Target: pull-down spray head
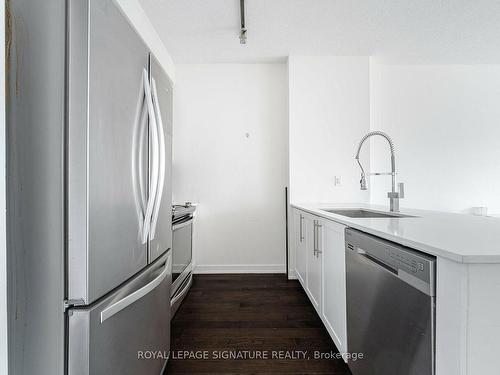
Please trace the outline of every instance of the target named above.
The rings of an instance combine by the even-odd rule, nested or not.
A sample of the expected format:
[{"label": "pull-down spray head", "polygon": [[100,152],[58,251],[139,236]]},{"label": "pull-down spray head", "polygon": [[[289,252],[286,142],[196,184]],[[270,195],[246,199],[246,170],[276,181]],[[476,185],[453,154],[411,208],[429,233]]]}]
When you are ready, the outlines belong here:
[{"label": "pull-down spray head", "polygon": [[359,160],[359,154],[356,158],[356,160],[358,163],[361,170],[360,185],[361,190],[367,190],[367,185],[365,173],[363,168]]},{"label": "pull-down spray head", "polygon": [[360,189],[364,191],[368,190],[367,189],[367,186],[366,179],[364,174],[361,174],[360,185]]}]

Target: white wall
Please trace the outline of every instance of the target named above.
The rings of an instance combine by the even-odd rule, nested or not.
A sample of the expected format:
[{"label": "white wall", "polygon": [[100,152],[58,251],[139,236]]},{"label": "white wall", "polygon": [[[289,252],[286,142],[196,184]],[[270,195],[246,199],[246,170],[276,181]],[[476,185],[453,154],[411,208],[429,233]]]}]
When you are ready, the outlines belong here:
[{"label": "white wall", "polygon": [[[360,190],[359,181],[360,177],[359,170],[354,158],[357,146],[361,137],[369,131],[370,110],[369,81],[369,57],[303,57],[291,56],[288,61],[289,77],[289,139],[290,197],[292,202],[322,202],[335,203],[368,202],[369,194]],[[362,154],[363,163],[369,168],[369,147]],[[341,186],[334,186],[334,176],[341,176]]]},{"label": "white wall", "polygon": [[[481,65],[470,66],[450,65],[394,65],[382,64],[375,61],[371,66],[371,130],[383,130],[392,136],[396,145],[396,157],[399,179],[405,183],[407,197],[401,201],[401,206],[437,210],[463,212],[474,206],[488,206],[491,213],[500,213],[500,79],[500,65],[493,66]],[[382,140],[372,141],[371,150],[371,171],[389,171],[388,149]],[[371,202],[388,205],[387,192],[390,186],[390,177],[371,177]]]},{"label": "white wall", "polygon": [[286,66],[281,64],[211,64],[207,65],[177,65],[174,101],[173,170],[173,202],[199,202],[195,232],[194,256],[198,272],[285,272],[285,202],[284,189],[287,184],[287,83]]},{"label": "white wall", "polygon": [[116,4],[120,7],[123,13],[141,36],[152,52],[156,57],[173,82],[175,80],[175,68],[174,63],[169,53],[166,48],[138,0],[114,0]]}]

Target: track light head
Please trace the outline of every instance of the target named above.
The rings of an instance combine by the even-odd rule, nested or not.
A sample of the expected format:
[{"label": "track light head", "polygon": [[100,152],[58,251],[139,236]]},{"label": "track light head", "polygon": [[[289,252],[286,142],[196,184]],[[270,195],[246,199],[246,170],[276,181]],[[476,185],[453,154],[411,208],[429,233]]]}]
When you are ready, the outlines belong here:
[{"label": "track light head", "polygon": [[241,27],[239,35],[240,43],[242,45],[246,45],[247,35],[246,37],[247,30],[245,24],[245,2],[244,0],[240,0],[240,21]]},{"label": "track light head", "polygon": [[246,34],[247,30],[246,29],[242,29],[240,32],[239,36],[240,42],[240,44],[244,45],[245,43],[246,45],[246,41],[247,39]]}]

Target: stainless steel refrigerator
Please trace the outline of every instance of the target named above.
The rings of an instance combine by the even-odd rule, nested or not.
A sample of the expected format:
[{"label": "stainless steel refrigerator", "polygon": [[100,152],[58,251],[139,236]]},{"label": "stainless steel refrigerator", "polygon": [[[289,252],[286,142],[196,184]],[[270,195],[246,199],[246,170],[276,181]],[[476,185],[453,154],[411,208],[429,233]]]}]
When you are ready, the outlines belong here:
[{"label": "stainless steel refrigerator", "polygon": [[8,4],[8,70],[7,135],[8,207],[9,369],[14,374],[130,374],[153,375],[160,374],[166,363],[170,340],[171,222],[172,84],[156,59],[113,0],[49,0],[41,2],[26,0],[10,0]]}]

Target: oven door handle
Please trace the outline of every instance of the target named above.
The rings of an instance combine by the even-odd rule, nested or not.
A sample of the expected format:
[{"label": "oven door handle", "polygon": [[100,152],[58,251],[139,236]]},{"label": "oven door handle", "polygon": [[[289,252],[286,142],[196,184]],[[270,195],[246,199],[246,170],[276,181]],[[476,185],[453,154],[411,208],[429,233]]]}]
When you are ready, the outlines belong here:
[{"label": "oven door handle", "polygon": [[172,230],[174,230],[174,231],[182,228],[192,224],[193,218],[189,218],[188,220],[177,223],[172,226]]},{"label": "oven door handle", "polygon": [[171,305],[174,305],[182,296],[186,294],[187,291],[191,285],[192,279],[192,273],[190,276],[185,279],[181,285],[180,290],[178,290],[171,300]]}]

